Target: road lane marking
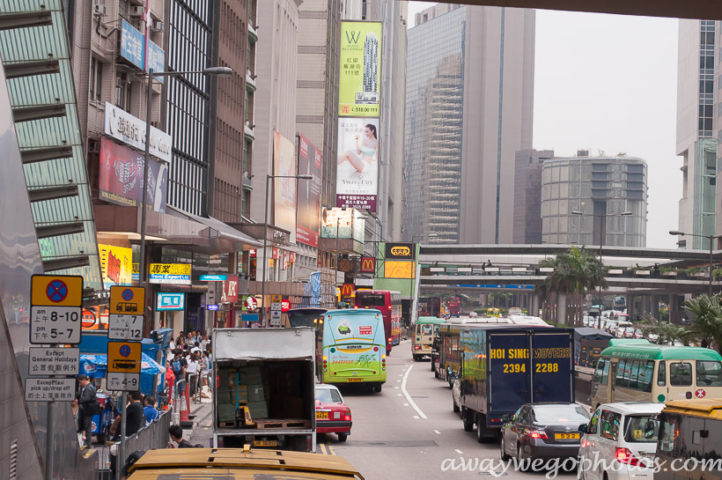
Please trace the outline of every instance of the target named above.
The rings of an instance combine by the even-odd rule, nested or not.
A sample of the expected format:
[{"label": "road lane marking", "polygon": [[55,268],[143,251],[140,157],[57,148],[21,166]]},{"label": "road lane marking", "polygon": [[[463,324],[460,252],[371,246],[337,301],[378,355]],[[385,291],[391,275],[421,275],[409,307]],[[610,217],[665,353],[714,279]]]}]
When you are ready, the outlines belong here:
[{"label": "road lane marking", "polygon": [[328,450],[329,448],[330,453],[332,456],[336,456],[336,453],[334,447],[332,445],[328,445]]},{"label": "road lane marking", "polygon": [[459,449],[455,449],[455,452],[460,455],[463,455],[463,452],[460,450]]},{"label": "road lane marking", "polygon": [[400,393],[397,393],[397,396],[402,397],[400,396],[404,396]]},{"label": "road lane marking", "polygon": [[404,403],[404,406],[407,407],[410,405],[408,403]]},{"label": "road lane marking", "polygon": [[421,417],[414,415],[416,416],[413,416],[414,419],[418,419]]},{"label": "road lane marking", "polygon": [[319,444],[319,446],[321,450],[323,455],[328,455],[328,454],[325,447],[326,447],[325,444],[321,443],[323,444]]},{"label": "road lane marking", "polygon": [[407,399],[409,403],[414,408],[421,418],[426,419],[428,418],[419,407],[418,407],[409,394],[406,388],[408,377],[414,365],[411,365],[408,370],[407,370],[402,382],[401,389],[403,393]]},{"label": "road lane marking", "polygon": [[440,431],[436,430],[434,430],[435,433],[440,435],[442,433]]}]

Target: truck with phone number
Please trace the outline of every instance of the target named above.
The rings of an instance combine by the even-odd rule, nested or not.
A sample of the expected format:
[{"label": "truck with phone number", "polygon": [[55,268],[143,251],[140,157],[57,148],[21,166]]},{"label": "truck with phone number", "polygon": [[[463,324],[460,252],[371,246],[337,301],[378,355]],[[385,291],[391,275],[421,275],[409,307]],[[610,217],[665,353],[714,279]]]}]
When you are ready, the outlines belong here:
[{"label": "truck with phone number", "polygon": [[282,329],[241,329],[237,328],[215,329],[213,333],[213,376],[215,383],[213,398],[213,446],[217,448],[243,448],[246,444],[256,448],[269,448],[278,450],[315,451],[316,445],[315,414],[315,328],[299,327]]},{"label": "truck with phone number", "polygon": [[574,341],[572,329],[529,326],[493,325],[468,325],[460,329],[459,349],[461,353],[460,396],[459,402],[465,431],[473,431],[475,423],[478,442],[498,436],[506,415],[511,415],[525,403],[560,402],[574,402]]}]

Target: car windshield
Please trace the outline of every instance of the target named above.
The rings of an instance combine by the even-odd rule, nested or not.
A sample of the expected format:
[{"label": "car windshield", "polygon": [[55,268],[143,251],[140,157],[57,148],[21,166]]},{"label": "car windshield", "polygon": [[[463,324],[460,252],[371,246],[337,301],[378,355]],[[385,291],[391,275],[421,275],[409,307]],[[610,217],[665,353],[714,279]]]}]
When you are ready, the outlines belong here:
[{"label": "car windshield", "polygon": [[316,390],[316,400],[325,403],[342,403],[343,401],[341,396],[339,392],[335,389],[321,388]]},{"label": "car windshield", "polygon": [[433,332],[433,325],[429,324],[422,324],[421,327],[421,334],[424,335],[431,335]]},{"label": "car windshield", "polygon": [[650,415],[636,415],[634,416],[628,416],[625,421],[624,434],[625,441],[629,443],[656,443],[658,439],[659,427],[659,421]]},{"label": "car windshield", "polygon": [[581,405],[572,404],[570,405],[553,405],[533,406],[533,413],[534,423],[539,424],[565,424],[569,423],[578,424],[587,423],[590,417],[589,413]]}]

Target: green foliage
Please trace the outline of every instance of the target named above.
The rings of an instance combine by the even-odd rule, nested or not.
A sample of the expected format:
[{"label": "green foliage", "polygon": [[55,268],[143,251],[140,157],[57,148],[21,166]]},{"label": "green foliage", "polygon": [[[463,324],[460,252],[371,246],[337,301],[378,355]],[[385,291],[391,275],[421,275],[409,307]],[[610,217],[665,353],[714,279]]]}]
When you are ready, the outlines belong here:
[{"label": "green foliage", "polygon": [[641,324],[640,328],[645,338],[651,333],[658,335],[657,343],[662,345],[673,344],[677,341],[681,342],[686,345],[695,338],[695,333],[690,329],[672,324],[667,322],[662,322],[655,318],[647,315]]},{"label": "green foliage", "polygon": [[593,290],[599,287],[606,289],[605,269],[597,257],[583,247],[572,246],[570,250],[557,256],[553,259],[546,259],[547,266],[554,268],[554,272],[549,275],[539,289],[539,293],[543,295],[550,293],[559,293],[566,294],[577,293],[584,295],[586,291]]},{"label": "green foliage", "polygon": [[722,306],[718,295],[710,297],[706,295],[700,295],[684,303],[684,308],[693,314],[692,329],[696,335],[701,339],[701,343],[703,347],[711,346],[713,342],[717,344],[718,351],[722,351]]}]

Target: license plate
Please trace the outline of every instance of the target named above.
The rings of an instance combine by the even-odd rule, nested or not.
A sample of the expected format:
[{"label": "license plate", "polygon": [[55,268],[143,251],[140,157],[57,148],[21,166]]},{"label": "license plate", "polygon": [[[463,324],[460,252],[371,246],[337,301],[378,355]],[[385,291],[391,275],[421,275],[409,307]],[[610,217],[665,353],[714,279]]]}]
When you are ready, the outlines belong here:
[{"label": "license plate", "polygon": [[328,419],[329,417],[329,412],[316,412],[316,418],[319,419]]},{"label": "license plate", "polygon": [[556,433],[555,435],[555,439],[558,440],[577,440],[581,437],[579,433]]},{"label": "license plate", "polygon": [[349,378],[348,381],[351,382],[363,382],[363,379],[361,378]]},{"label": "license plate", "polygon": [[255,447],[278,447],[278,441],[276,440],[254,440],[252,444]]}]

